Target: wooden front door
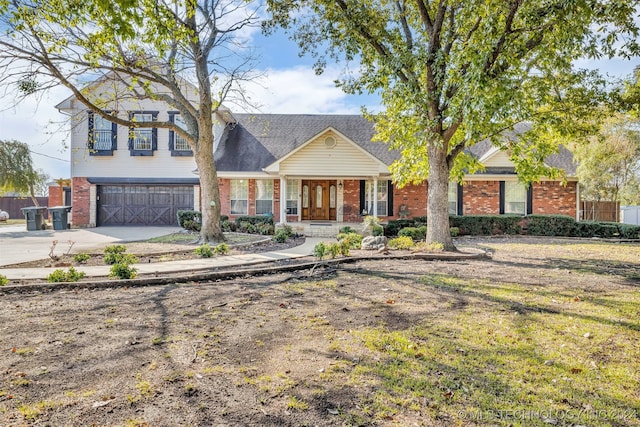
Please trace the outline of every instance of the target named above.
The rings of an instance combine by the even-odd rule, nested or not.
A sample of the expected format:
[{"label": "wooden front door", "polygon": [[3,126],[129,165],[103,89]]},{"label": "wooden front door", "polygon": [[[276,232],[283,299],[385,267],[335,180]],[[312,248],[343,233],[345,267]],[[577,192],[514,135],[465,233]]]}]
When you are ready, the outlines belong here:
[{"label": "wooden front door", "polygon": [[336,186],[336,181],[332,180],[302,180],[302,220],[336,220],[336,199],[337,195]]}]

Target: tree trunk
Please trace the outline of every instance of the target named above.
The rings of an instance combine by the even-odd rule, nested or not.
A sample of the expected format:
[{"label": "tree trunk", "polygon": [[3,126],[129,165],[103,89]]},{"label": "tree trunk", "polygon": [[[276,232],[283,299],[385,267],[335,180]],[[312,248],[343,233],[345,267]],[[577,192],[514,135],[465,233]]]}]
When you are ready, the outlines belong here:
[{"label": "tree trunk", "polygon": [[446,149],[439,147],[429,145],[428,150],[429,167],[428,188],[427,213],[427,233],[426,240],[428,244],[435,243],[442,243],[445,251],[455,251],[456,249],[453,243],[449,228],[448,197],[449,169],[446,156]]},{"label": "tree trunk", "polygon": [[200,129],[200,133],[199,148],[196,153],[196,161],[199,173],[201,193],[202,219],[200,238],[200,243],[213,242],[223,242],[225,239],[221,226],[220,219],[220,198],[217,173],[214,162],[213,151],[213,131],[211,123],[205,124]]}]

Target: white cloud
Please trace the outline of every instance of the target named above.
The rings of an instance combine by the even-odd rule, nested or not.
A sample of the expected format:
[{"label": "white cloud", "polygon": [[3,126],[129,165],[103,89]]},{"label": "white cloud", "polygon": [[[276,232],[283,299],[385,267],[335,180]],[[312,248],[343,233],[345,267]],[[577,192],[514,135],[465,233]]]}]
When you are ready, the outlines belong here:
[{"label": "white cloud", "polygon": [[363,105],[373,108],[377,107],[377,100],[372,97],[347,95],[339,88],[335,87],[334,81],[338,78],[340,71],[337,67],[327,68],[324,73],[318,76],[309,66],[298,66],[287,69],[266,69],[264,78],[258,82],[245,86],[251,103],[256,108],[244,107],[250,112],[292,114],[359,114]]}]

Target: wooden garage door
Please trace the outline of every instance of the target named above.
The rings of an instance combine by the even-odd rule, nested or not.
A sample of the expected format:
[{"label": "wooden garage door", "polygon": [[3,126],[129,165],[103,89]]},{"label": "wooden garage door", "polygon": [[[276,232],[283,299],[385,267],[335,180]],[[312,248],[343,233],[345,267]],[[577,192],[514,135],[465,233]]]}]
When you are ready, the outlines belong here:
[{"label": "wooden garage door", "polygon": [[177,225],[177,210],[193,209],[193,186],[155,186],[133,185],[104,185],[98,187],[98,215],[97,219],[98,225]]}]

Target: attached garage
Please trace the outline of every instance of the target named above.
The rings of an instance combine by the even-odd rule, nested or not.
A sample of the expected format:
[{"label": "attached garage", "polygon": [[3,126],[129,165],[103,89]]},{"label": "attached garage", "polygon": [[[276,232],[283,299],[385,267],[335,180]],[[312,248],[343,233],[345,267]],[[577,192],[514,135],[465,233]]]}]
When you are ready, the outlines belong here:
[{"label": "attached garage", "polygon": [[182,185],[97,185],[97,222],[98,226],[121,225],[151,225],[155,226],[172,225],[177,225],[177,210],[194,209],[194,187]]}]

